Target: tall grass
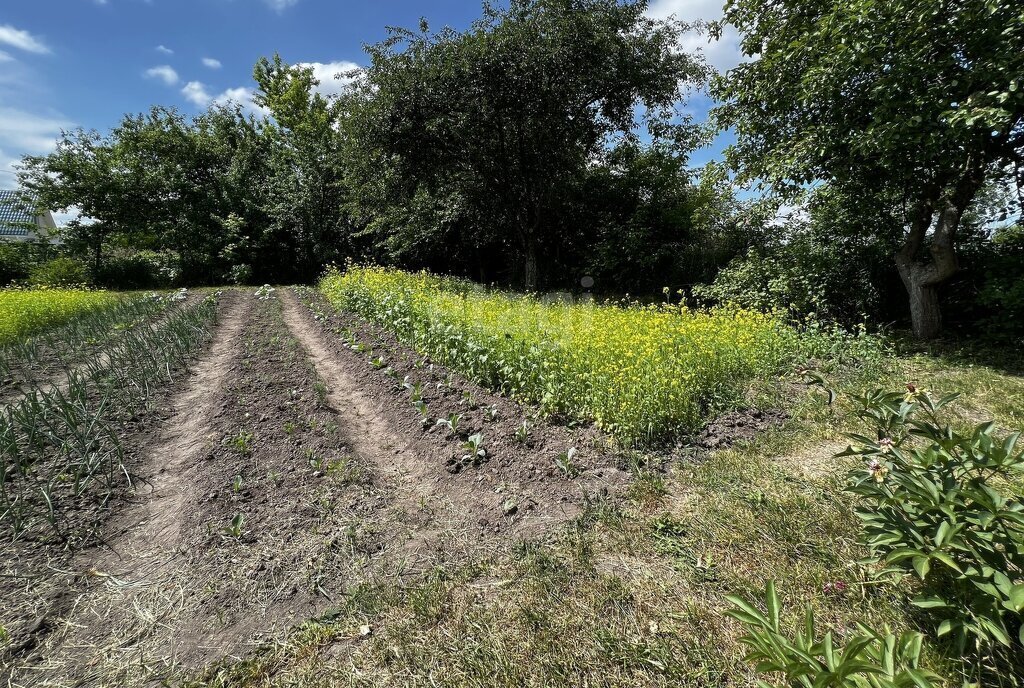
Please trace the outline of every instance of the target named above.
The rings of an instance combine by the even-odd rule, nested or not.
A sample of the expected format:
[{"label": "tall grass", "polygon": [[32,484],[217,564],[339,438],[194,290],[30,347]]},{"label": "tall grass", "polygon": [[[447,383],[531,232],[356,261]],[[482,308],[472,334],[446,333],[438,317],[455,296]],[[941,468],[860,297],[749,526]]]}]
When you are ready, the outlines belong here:
[{"label": "tall grass", "polygon": [[327,273],[319,287],[333,305],[353,312],[390,330],[415,349],[485,385],[520,399],[539,404],[545,412],[593,422],[628,444],[664,441],[697,430],[710,411],[733,404],[751,378],[776,372],[796,351],[798,334],[773,316],[739,309],[696,311],[677,304],[625,305],[579,303],[550,303],[532,296],[485,290],[466,281],[380,268],[354,268]]}]

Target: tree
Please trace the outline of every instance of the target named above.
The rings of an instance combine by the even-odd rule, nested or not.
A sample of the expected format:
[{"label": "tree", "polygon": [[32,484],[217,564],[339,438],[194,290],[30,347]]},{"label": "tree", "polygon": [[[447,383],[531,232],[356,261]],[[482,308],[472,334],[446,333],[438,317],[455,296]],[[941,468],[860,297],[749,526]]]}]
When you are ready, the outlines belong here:
[{"label": "tree", "polygon": [[343,210],[348,198],[344,160],[341,151],[343,141],[339,129],[340,107],[338,98],[323,96],[315,90],[318,85],[311,68],[286,64],[276,54],[272,60],[263,57],[254,67],[254,76],[259,88],[253,100],[268,111],[272,118],[264,123],[270,152],[270,202],[267,209],[275,232],[290,235],[288,243],[295,247],[299,280],[311,280],[329,263],[351,255],[351,224]]},{"label": "tree", "polygon": [[673,108],[681,96],[681,86],[703,80],[705,66],[678,48],[678,25],[645,18],[646,3],[615,0],[511,0],[507,8],[485,5],[484,16],[467,31],[431,33],[424,21],[419,32],[395,29],[389,39],[368,49],[372,61],[344,127],[351,137],[355,186],[361,213],[370,207],[369,228],[385,235],[392,249],[439,241],[454,226],[466,240],[461,249],[476,252],[498,244],[515,263],[520,284],[533,290],[541,283],[542,256],[555,243],[566,196],[590,165],[602,158],[612,140],[635,140],[638,105],[655,137],[672,138],[674,125],[685,129],[690,123]]},{"label": "tree", "polygon": [[836,187],[859,208],[875,216],[892,217],[900,238],[893,258],[908,293],[913,330],[919,338],[934,338],[941,330],[938,287],[958,271],[956,247],[963,214],[991,174],[1024,161],[1024,7],[1017,0],[729,0],[723,21],[740,29],[744,53],[757,59],[739,65],[717,83],[716,94],[725,102],[715,112],[722,127],[735,127],[737,142],[726,154],[745,181],[759,180],[787,199],[822,181]]},{"label": "tree", "polygon": [[129,230],[143,219],[144,209],[141,204],[126,202],[136,183],[130,170],[126,169],[110,137],[105,139],[97,132],[78,129],[63,133],[54,151],[46,156],[25,156],[19,168],[19,183],[36,197],[41,208],[66,212],[74,208],[89,220],[73,220],[67,227],[65,240],[81,246],[86,250],[95,269],[99,267],[106,242],[116,233]]}]

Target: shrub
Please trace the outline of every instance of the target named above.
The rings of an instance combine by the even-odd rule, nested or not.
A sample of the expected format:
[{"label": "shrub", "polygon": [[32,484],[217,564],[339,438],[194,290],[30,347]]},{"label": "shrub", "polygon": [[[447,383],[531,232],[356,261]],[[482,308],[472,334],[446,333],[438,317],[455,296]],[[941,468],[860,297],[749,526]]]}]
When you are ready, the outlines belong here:
[{"label": "shrub", "polygon": [[78,261],[67,257],[58,257],[40,264],[31,269],[28,280],[30,285],[37,287],[67,287],[88,285],[90,281],[86,267]]},{"label": "shrub", "polygon": [[0,287],[16,282],[23,281],[27,279],[34,264],[31,254],[27,251],[25,242],[0,242]]},{"label": "shrub", "polygon": [[173,263],[174,255],[149,251],[116,253],[106,258],[97,270],[93,271],[93,284],[110,289],[125,290],[142,289],[162,289],[172,286],[176,273]]},{"label": "shrub", "polygon": [[[928,688],[941,680],[932,673],[919,667],[923,639],[920,633],[909,632],[897,637],[887,629],[880,632],[858,623],[856,631],[845,639],[845,646],[838,645],[829,630],[819,640],[812,610],[806,607],[804,626],[791,638],[782,631],[780,620],[781,604],[773,582],[768,582],[765,595],[766,615],[745,599],[734,596],[726,597],[735,606],[726,613],[745,625],[748,633],[739,640],[752,649],[744,659],[757,663],[757,673],[779,673],[785,675],[788,685],[805,688],[888,688],[907,687]],[[769,684],[762,681],[759,686],[768,688]]]},{"label": "shrub", "polygon": [[910,386],[907,393],[872,391],[857,398],[861,417],[869,422],[876,436],[851,435],[856,444],[843,453],[863,458],[867,467],[852,470],[849,490],[861,498],[856,512],[863,524],[863,541],[883,568],[882,574],[917,575],[924,589],[913,603],[938,618],[937,635],[952,637],[960,651],[1016,647],[1012,652],[1020,653],[1024,638],[1021,615],[1024,610],[1024,504],[1021,497],[1006,490],[1024,470],[1024,451],[1017,449],[1019,432],[999,440],[993,422],[981,424],[965,435],[940,422],[937,413],[957,395],[935,401],[924,391]]}]

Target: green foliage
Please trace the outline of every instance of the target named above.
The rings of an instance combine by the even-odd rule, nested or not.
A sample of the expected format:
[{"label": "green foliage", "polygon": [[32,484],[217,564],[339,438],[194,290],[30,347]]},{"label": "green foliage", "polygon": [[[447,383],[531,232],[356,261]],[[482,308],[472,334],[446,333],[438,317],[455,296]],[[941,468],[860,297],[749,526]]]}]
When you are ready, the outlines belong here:
[{"label": "green foliage", "polygon": [[152,289],[162,289],[171,287],[176,282],[178,260],[177,256],[168,252],[142,251],[122,251],[115,252],[104,260],[98,268],[91,271],[92,283],[105,288],[123,290]]},{"label": "green foliage", "polygon": [[[591,421],[628,444],[666,441],[697,430],[710,411],[735,403],[743,387],[756,376],[773,373],[794,356],[800,345],[798,333],[770,315],[732,309],[699,312],[674,303],[657,305],[548,303],[534,297],[484,289],[467,281],[385,269],[352,267],[345,273],[330,271],[319,286],[334,306],[346,309],[390,330],[420,353],[489,387],[541,406],[543,412]],[[421,383],[405,380],[413,403],[422,397]]]},{"label": "green foliage", "polygon": [[35,266],[53,256],[53,248],[51,244],[25,241],[11,242],[0,241],[0,287],[8,286],[12,283],[26,281]]},{"label": "green foliage", "polygon": [[[924,688],[940,684],[940,678],[919,666],[923,638],[919,633],[907,632],[898,637],[887,629],[880,632],[858,623],[855,633],[846,636],[844,646],[838,646],[831,630],[819,638],[812,609],[806,608],[804,624],[791,637],[781,629],[781,603],[773,581],[768,581],[765,594],[766,614],[746,600],[735,596],[726,597],[733,606],[726,614],[746,625],[747,633],[740,641],[751,649],[745,660],[757,663],[757,673],[778,673],[784,675],[788,685],[798,688]],[[759,681],[758,685],[767,688],[772,684]]]},{"label": "green foliage", "polygon": [[559,221],[589,166],[607,154],[607,144],[617,139],[636,140],[635,107],[644,106],[645,122],[656,140],[691,143],[696,135],[688,117],[675,110],[681,84],[702,81],[705,67],[678,48],[677,26],[644,18],[645,3],[614,0],[514,0],[506,6],[486,5],[484,16],[463,33],[447,29],[432,34],[424,20],[418,32],[394,29],[389,39],[368,49],[371,61],[345,126],[354,143],[351,158],[358,209],[371,212],[370,227],[394,256],[422,255],[426,247],[449,253],[456,247],[464,264],[483,249],[500,251],[515,266],[520,282],[530,289],[538,287],[545,250],[556,246],[563,226]]},{"label": "green foliage", "polygon": [[80,262],[70,257],[58,257],[35,266],[30,271],[28,279],[29,284],[35,287],[71,287],[88,285],[90,281],[87,267]]},{"label": "green foliage", "polygon": [[726,4],[725,21],[741,31],[743,52],[759,59],[743,62],[717,83],[716,94],[724,102],[715,112],[721,125],[735,127],[738,142],[726,152],[730,162],[741,170],[741,181],[760,180],[789,198],[800,198],[810,184],[825,182],[842,190],[850,213],[885,218],[900,240],[894,261],[908,290],[915,332],[924,338],[938,334],[940,324],[936,288],[957,272],[956,250],[962,217],[984,186],[987,176],[1016,162],[1024,151],[1024,88],[1020,76],[1024,67],[1024,17],[1016,0],[965,0],[946,5],[928,0],[732,0]]},{"label": "green foliage", "polygon": [[859,397],[860,414],[877,436],[851,435],[856,443],[844,453],[864,458],[867,467],[852,470],[849,490],[860,498],[857,513],[863,524],[863,540],[884,568],[882,573],[916,574],[925,589],[914,603],[939,619],[937,635],[953,637],[960,651],[1016,645],[1011,652],[1020,654],[1024,636],[1021,624],[1024,607],[1024,500],[1007,489],[1024,472],[1024,450],[1018,448],[1019,432],[1000,440],[993,422],[981,424],[964,434],[941,422],[938,414],[956,395],[936,400],[911,385],[907,393],[887,393],[876,390]]},{"label": "green foliage", "polygon": [[1020,270],[1024,262],[1024,225],[1019,224],[998,230],[990,241],[983,244],[985,251],[973,267],[979,286],[975,300],[986,312],[981,318],[982,324],[992,325],[985,332],[1009,338],[1018,337],[1024,330],[1024,273]]}]

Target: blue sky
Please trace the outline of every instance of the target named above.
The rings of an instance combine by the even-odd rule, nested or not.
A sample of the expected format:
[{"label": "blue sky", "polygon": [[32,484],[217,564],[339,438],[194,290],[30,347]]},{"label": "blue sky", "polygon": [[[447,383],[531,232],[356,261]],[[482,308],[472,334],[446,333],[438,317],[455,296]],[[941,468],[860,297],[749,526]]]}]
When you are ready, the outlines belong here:
[{"label": "blue sky", "polygon": [[[22,155],[49,152],[61,130],[80,126],[106,131],[116,124],[124,113],[145,111],[153,104],[175,106],[187,113],[197,113],[212,101],[229,98],[245,102],[252,90],[251,68],[258,57],[279,52],[285,61],[312,64],[326,92],[339,87],[332,75],[366,62],[362,46],[385,38],[387,25],[415,27],[424,15],[435,29],[445,25],[463,29],[480,14],[480,0],[385,0],[381,2],[341,2],[337,0],[7,0],[0,10],[0,188],[14,186],[12,166]],[[673,14],[682,19],[716,18],[722,0],[654,0],[649,13],[661,17]],[[736,37],[729,35],[719,44],[708,46],[703,38],[688,39],[689,47],[702,49],[711,62],[722,69],[736,63]],[[695,157],[697,163],[715,154],[708,150]]]}]

